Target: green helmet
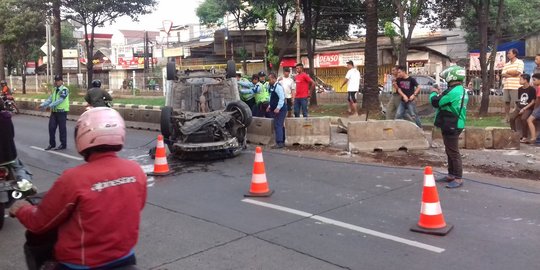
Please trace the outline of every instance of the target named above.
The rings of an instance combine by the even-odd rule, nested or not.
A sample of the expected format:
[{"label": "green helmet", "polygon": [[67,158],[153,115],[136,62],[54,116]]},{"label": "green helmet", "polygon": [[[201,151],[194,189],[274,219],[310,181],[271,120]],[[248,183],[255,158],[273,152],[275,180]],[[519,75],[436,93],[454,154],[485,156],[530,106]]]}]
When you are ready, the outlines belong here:
[{"label": "green helmet", "polygon": [[463,67],[455,65],[456,66],[451,66],[446,69],[440,73],[440,76],[447,82],[455,81],[459,81],[463,82],[465,80],[466,76],[466,71]]}]

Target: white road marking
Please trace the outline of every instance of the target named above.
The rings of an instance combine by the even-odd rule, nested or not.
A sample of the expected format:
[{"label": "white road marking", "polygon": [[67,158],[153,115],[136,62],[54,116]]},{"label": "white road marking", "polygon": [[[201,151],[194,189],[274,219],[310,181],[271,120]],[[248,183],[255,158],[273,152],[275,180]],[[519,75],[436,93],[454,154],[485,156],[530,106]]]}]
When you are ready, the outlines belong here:
[{"label": "white road marking", "polygon": [[445,249],[434,246],[411,240],[376,231],[358,226],[327,218],[309,213],[298,210],[277,205],[258,201],[251,199],[244,199],[241,201],[248,203],[265,207],[293,214],[304,217],[313,219],[324,223],[333,225],[355,231],[366,234],[385,239],[397,242],[422,249],[437,253],[441,253],[445,251]]},{"label": "white road marking", "polygon": [[41,151],[57,155],[72,159],[80,161],[83,161],[83,158],[66,154],[56,151],[47,151],[42,148],[41,148],[34,146],[30,146],[30,148]]}]

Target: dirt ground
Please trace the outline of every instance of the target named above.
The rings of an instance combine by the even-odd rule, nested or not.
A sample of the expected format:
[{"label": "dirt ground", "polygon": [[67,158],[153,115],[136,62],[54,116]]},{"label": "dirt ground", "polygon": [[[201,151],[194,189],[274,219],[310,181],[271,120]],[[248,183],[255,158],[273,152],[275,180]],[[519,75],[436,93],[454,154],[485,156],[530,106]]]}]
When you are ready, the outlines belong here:
[{"label": "dirt ground", "polygon": [[[432,147],[427,150],[407,151],[385,152],[371,152],[351,153],[346,150],[346,135],[342,134],[337,134],[337,138],[333,140],[332,146],[293,146],[287,147],[284,151],[297,155],[336,160],[363,163],[383,164],[390,166],[415,167],[420,167],[429,166],[441,168],[447,168],[447,159],[442,141],[436,141],[432,143]],[[487,174],[502,178],[516,178],[540,181],[540,146],[521,145],[520,150],[475,150],[461,149],[464,172],[474,172]]]}]

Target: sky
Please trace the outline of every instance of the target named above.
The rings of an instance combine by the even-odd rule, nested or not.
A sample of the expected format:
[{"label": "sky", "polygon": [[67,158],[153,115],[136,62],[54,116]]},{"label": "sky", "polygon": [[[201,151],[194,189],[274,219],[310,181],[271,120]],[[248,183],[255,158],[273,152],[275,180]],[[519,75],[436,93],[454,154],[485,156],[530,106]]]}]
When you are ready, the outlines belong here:
[{"label": "sky", "polygon": [[162,20],[171,20],[174,25],[179,25],[191,23],[198,23],[198,18],[195,12],[196,9],[203,0],[157,0],[158,3],[154,12],[150,14],[139,16],[139,22],[134,22],[128,17],[123,17],[119,19],[111,25],[105,25],[105,27],[97,30],[102,33],[112,33],[113,30],[156,30],[162,27]]}]

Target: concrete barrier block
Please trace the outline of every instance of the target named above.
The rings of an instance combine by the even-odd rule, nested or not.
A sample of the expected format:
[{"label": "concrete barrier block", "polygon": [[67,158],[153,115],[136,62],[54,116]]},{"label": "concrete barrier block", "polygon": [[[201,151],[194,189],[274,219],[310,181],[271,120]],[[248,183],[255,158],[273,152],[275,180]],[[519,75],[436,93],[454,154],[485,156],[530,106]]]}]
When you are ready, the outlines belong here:
[{"label": "concrete barrier block", "polygon": [[[247,141],[254,144],[270,145],[275,143],[275,138],[273,126],[273,119],[256,117],[253,117],[253,121],[248,128]],[[286,131],[286,136],[288,135]]]},{"label": "concrete barrier block", "polygon": [[316,117],[312,118],[287,118],[285,122],[286,145],[330,145],[331,137],[331,127],[330,123],[331,119],[328,117]]},{"label": "concrete barrier block", "polygon": [[511,129],[507,128],[495,128],[492,130],[493,142],[493,148],[496,149],[520,149],[520,136],[521,136],[519,132],[512,131]]},{"label": "concrete barrier block", "polygon": [[442,140],[442,133],[440,128],[433,128],[432,131],[432,140]]},{"label": "concrete barrier block", "polygon": [[482,128],[466,128],[468,129],[464,130],[465,136],[465,141],[464,141],[466,150],[467,149],[483,149],[485,146],[485,130]]},{"label": "concrete barrier block", "polygon": [[463,130],[458,139],[458,144],[459,148],[465,148],[466,146],[466,138],[465,133],[466,135],[466,130]]},{"label": "concrete barrier block", "polygon": [[485,139],[484,143],[484,147],[487,149],[492,149],[494,148],[493,139],[493,128],[489,128],[489,127],[484,129],[484,139]]},{"label": "concrete barrier block", "polygon": [[348,141],[349,151],[373,151],[377,150],[388,151],[396,151],[401,149],[414,150],[418,150],[429,149],[430,145],[422,129],[418,127],[413,123],[403,120],[384,120],[382,121],[367,121],[349,122],[348,129]]},{"label": "concrete barrier block", "polygon": [[155,110],[137,109],[139,110],[135,110],[136,112],[136,116],[137,122],[152,123],[160,124],[161,111]]}]

